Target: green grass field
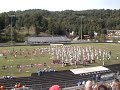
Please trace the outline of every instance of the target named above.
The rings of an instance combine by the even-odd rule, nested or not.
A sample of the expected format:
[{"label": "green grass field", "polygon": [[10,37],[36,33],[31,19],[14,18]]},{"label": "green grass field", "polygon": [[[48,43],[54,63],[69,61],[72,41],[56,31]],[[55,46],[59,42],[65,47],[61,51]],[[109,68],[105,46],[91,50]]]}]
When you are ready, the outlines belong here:
[{"label": "green grass field", "polygon": [[[49,54],[45,53],[43,54],[38,56],[34,56],[32,55],[27,57],[23,56],[18,56],[15,58],[14,56],[10,55],[7,56],[7,58],[5,58],[2,56],[0,56],[0,77],[4,75],[12,75],[17,77],[21,76],[22,77],[26,76],[30,76],[32,72],[36,72],[38,69],[42,69],[45,68],[43,64],[46,63],[47,63],[48,66],[54,69],[59,70],[64,70],[74,68],[76,68],[76,66],[72,65],[74,66],[68,66],[62,67],[62,65],[54,64],[53,66],[52,61],[50,58],[52,57]],[[84,44],[72,44],[72,46],[78,45],[81,46],[86,47],[91,46],[97,48],[102,48],[100,49],[110,51],[112,52],[112,56],[111,60],[105,60],[105,65],[116,64],[116,63],[120,63],[120,44],[114,43],[86,43]],[[16,50],[19,51],[21,47],[22,50],[32,50],[36,48],[47,47],[49,47],[49,45],[43,45],[45,46],[41,45],[43,46],[18,46],[4,47],[0,47],[0,52],[7,50],[8,50],[12,51],[14,47],[15,52]],[[98,60],[97,62],[89,65],[90,66],[96,66],[103,65],[101,64],[103,63]],[[17,65],[19,64],[23,66],[26,66],[20,73],[18,69],[17,70]],[[31,67],[26,65],[30,65],[31,64],[39,64],[39,66]],[[6,70],[4,70],[2,68],[3,64],[4,65],[8,67]],[[83,65],[80,65],[78,66],[79,68],[84,67]],[[117,60],[116,58],[118,55],[119,59]]]}]

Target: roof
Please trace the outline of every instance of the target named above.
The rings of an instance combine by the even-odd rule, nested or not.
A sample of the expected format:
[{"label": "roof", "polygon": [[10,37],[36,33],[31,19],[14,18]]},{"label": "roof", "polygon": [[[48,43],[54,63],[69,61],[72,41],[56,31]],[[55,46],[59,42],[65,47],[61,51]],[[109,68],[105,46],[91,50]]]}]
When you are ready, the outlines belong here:
[{"label": "roof", "polygon": [[48,36],[46,37],[28,37],[28,40],[26,41],[33,43],[41,43],[54,42],[60,42],[71,41],[65,36],[54,36],[50,37],[52,36]]},{"label": "roof", "polygon": [[97,67],[93,67],[81,68],[75,69],[71,69],[69,70],[75,74],[79,74],[92,72],[103,71],[110,70],[108,68],[101,66],[95,66]]}]

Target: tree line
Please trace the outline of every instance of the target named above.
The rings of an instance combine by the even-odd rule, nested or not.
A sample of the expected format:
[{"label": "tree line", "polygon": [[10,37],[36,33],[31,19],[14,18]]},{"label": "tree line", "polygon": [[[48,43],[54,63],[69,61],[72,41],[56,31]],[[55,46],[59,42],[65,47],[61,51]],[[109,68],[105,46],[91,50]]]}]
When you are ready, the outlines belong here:
[{"label": "tree line", "polygon": [[[96,10],[98,9],[91,10],[75,11],[71,10],[59,11],[50,11],[38,9],[31,9],[33,10],[17,11],[12,11],[8,12],[0,13],[0,41],[2,42],[6,42],[11,40],[11,31],[12,33],[12,40],[16,41],[17,42],[24,41],[25,37],[30,36],[50,35],[66,35],[68,36],[73,30],[76,36],[80,36],[81,34],[81,28],[82,30],[82,35],[88,35],[91,37],[89,38],[94,38],[94,32],[97,32],[99,36],[106,34],[106,30],[119,30],[120,28],[120,10],[115,10],[117,9],[112,10],[108,9],[106,10],[102,9]],[[83,17],[84,15],[84,19]]]}]

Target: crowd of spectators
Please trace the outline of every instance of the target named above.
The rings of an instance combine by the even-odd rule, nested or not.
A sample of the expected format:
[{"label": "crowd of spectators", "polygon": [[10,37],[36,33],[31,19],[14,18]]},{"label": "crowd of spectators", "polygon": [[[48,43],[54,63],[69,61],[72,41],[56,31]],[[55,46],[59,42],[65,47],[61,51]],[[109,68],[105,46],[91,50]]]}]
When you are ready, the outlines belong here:
[{"label": "crowd of spectators", "polygon": [[114,79],[112,83],[106,83],[100,82],[102,83],[97,83],[93,85],[92,81],[88,80],[85,85],[85,88],[82,90],[120,90],[120,84],[119,79],[115,79],[115,81]]},{"label": "crowd of spectators", "polygon": [[54,69],[49,69],[47,70],[46,68],[42,70],[38,70],[37,72],[38,76],[42,76],[44,73],[55,72],[57,71]]},{"label": "crowd of spectators", "polygon": [[22,85],[21,83],[16,83],[13,88],[13,89],[10,90],[32,90],[34,89],[29,89],[31,88],[24,86],[26,85]]},{"label": "crowd of spectators", "polygon": [[[84,86],[79,88],[79,89],[76,90],[120,90],[120,83],[119,79],[115,79],[111,82],[106,82],[108,83],[102,82],[93,83],[93,81],[89,80],[85,82],[84,81]],[[26,87],[20,83],[16,83],[14,87],[15,88],[10,90],[30,90],[28,89],[22,89]],[[59,85],[59,88],[58,85],[54,85],[51,87],[50,88],[49,90],[61,90]],[[0,86],[0,90],[5,90],[4,87],[4,86],[2,83]],[[57,88],[55,87],[57,86]],[[54,89],[53,87],[54,86]]]},{"label": "crowd of spectators", "polygon": [[8,75],[5,75],[0,78],[2,79],[14,79],[16,77]]},{"label": "crowd of spectators", "polygon": [[[94,83],[90,80],[87,81],[84,86],[79,88],[80,89],[73,89],[75,90],[120,90],[120,84],[119,79],[116,79],[114,80],[110,83],[105,83],[101,82],[93,84]],[[49,90],[61,90],[59,85],[54,85],[51,87],[50,88]],[[73,90],[71,89],[67,89],[68,90]],[[67,90],[65,89],[63,89],[63,90]]]},{"label": "crowd of spectators", "polygon": [[[120,90],[120,83],[119,79],[120,77],[119,76],[119,72],[115,73],[111,73],[103,75],[97,74],[99,75],[96,74],[95,76],[94,74],[92,80],[84,81],[85,80],[81,81],[78,81],[77,86],[78,84],[78,88],[73,90]],[[66,89],[68,90],[72,90],[74,88],[70,89]],[[59,88],[58,90],[60,90]],[[66,90],[65,88],[64,90]]]}]

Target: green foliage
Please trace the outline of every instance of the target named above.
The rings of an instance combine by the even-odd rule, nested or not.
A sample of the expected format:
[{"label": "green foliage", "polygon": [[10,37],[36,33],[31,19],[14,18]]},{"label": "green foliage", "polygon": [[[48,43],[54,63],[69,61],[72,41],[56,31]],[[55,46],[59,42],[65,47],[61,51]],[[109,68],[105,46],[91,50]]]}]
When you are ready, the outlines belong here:
[{"label": "green foliage", "polygon": [[[12,17],[12,26],[16,31],[17,32],[16,34],[20,34],[24,35],[22,37],[18,37],[19,35],[16,37],[19,38],[20,38],[31,35],[35,35],[39,36],[40,32],[42,32],[53,35],[67,35],[71,32],[74,31],[76,35],[80,35],[81,25],[82,27],[83,34],[89,34],[91,38],[94,38],[94,31],[96,31],[99,35],[106,34],[106,31],[104,30],[110,29],[119,30],[120,28],[120,10],[112,10],[108,9],[106,10],[102,9],[98,10],[93,10],[75,11],[69,10],[63,11],[49,12],[51,11],[36,9],[34,9],[32,10],[19,11],[13,12],[1,13],[0,16],[0,34],[4,33],[6,32],[2,30],[9,27],[10,29],[11,22],[11,18],[10,16],[14,14],[15,16],[16,17]],[[82,24],[81,21],[81,16],[85,16],[82,20]],[[0,36],[0,38],[4,38],[1,36]],[[8,40],[7,38],[6,40]],[[0,39],[1,40],[3,39]]]}]

